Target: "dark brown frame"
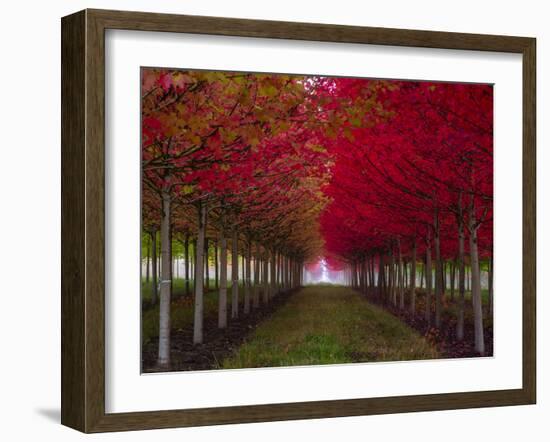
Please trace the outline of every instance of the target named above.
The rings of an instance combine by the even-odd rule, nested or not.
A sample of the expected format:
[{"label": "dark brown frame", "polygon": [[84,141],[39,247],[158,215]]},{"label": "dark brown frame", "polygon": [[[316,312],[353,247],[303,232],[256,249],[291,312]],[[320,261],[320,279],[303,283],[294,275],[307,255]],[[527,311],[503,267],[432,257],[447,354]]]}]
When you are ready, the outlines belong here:
[{"label": "dark brown frame", "polygon": [[[331,417],[528,404],[534,404],[536,399],[536,154],[536,40],[532,38],[286,22],[99,10],[84,10],[62,19],[62,350],[62,423],[84,432],[97,432]],[[105,29],[119,29],[319,41],[518,53],[523,55],[523,385],[520,389],[308,402],[109,414],[105,414],[104,248],[105,182],[104,35]]]}]

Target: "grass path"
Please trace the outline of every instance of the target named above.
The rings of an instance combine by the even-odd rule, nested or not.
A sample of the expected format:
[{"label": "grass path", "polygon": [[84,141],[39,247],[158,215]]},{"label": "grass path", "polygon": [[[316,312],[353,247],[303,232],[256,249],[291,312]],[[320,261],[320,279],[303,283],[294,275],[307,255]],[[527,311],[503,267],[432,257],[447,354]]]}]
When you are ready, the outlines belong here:
[{"label": "grass path", "polygon": [[395,317],[382,309],[369,303],[360,295],[348,288],[335,286],[309,286],[298,292],[268,320],[259,326],[233,356],[224,360],[220,366],[227,368],[308,365],[360,362],[405,360],[438,358],[437,352],[422,336]]}]

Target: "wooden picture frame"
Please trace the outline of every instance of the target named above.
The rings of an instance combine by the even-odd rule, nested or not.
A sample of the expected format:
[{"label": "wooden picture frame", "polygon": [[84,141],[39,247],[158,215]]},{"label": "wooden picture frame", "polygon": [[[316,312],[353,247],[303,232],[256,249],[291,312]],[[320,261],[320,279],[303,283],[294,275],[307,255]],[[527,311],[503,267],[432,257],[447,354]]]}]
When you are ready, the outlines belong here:
[{"label": "wooden picture frame", "polygon": [[[533,38],[330,25],[99,10],[86,10],[62,18],[62,404],[61,419],[63,424],[84,432],[97,432],[333,417],[528,404],[536,403],[536,312],[535,303],[536,281],[536,129],[535,125],[536,105],[536,42]],[[523,374],[522,387],[518,389],[306,402],[109,414],[105,412],[105,226],[105,29],[152,31],[298,40],[517,53],[522,55],[523,73]]]}]

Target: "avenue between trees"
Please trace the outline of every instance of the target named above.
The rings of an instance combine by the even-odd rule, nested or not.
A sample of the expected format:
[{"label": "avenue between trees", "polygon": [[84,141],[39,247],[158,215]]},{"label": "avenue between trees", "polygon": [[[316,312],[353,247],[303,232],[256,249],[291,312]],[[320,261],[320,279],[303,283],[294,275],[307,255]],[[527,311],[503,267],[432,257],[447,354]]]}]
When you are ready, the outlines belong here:
[{"label": "avenue between trees", "polygon": [[[297,324],[305,325],[310,315],[322,316],[334,332],[319,338],[314,324],[300,332],[306,348],[323,347],[316,360],[295,354],[283,357],[285,332],[273,347],[273,364],[331,363],[331,339],[338,341],[337,361],[400,359],[484,355],[492,355],[493,269],[493,90],[491,85],[461,84],[229,72],[193,71],[142,68],[142,333],[146,368],[163,371],[182,365],[182,359],[207,357],[201,351],[226,332],[235,357],[217,362],[217,367],[262,366],[270,360],[261,348],[262,329],[283,326],[295,307]],[[344,287],[320,287],[301,288],[307,279],[313,282],[322,262]],[[350,324],[339,326],[340,315],[356,316],[362,311],[356,337],[339,340]],[[407,338],[383,342],[395,320]],[[440,343],[446,341],[455,350],[461,342],[469,350],[442,355]],[[246,341],[244,326],[256,331],[250,341]],[[175,351],[184,335],[186,351]],[[191,361],[189,367],[203,366]]]}]

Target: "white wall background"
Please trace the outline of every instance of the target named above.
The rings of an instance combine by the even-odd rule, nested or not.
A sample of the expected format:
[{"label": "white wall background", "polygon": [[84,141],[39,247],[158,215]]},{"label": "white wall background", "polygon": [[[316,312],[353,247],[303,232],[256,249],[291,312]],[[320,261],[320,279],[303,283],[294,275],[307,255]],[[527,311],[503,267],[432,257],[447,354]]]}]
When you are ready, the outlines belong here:
[{"label": "white wall background", "polygon": [[542,148],[550,142],[550,85],[542,79],[550,79],[550,31],[545,2],[530,0],[520,2],[463,0],[451,3],[426,0],[378,2],[299,0],[256,1],[232,0],[145,1],[93,0],[35,2],[19,0],[3,3],[1,24],[0,115],[0,176],[2,251],[0,255],[1,300],[0,327],[0,405],[1,419],[0,434],[4,440],[43,439],[61,441],[83,440],[85,436],[59,425],[60,389],[60,23],[60,17],[86,7],[312,22],[533,36],[538,38],[538,173],[539,177],[538,260],[539,266],[538,299],[539,404],[533,406],[271,423],[97,435],[91,437],[96,440],[178,440],[217,439],[227,441],[299,439],[328,440],[351,438],[421,441],[444,440],[448,442],[470,439],[509,441],[523,439],[532,441],[547,440],[549,432],[550,388],[547,375],[550,367],[549,325],[545,318],[549,303],[545,296],[550,284],[545,265],[548,260],[549,236],[544,227],[550,216],[550,203],[543,200],[550,177],[542,173],[550,166],[548,154]]}]

